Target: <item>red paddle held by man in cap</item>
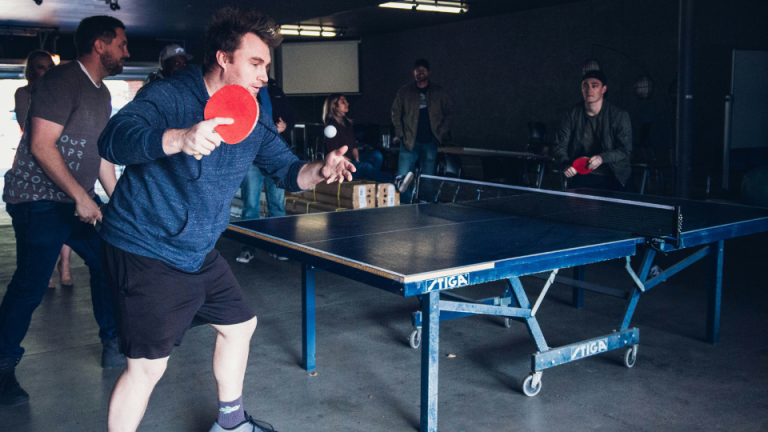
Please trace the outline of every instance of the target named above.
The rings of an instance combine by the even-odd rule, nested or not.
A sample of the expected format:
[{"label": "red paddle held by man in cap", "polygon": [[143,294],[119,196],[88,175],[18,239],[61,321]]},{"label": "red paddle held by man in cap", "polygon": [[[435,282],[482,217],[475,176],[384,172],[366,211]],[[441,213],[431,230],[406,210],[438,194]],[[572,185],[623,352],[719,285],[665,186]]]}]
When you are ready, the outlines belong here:
[{"label": "red paddle held by man in cap", "polygon": [[574,161],[571,167],[569,167],[563,172],[566,177],[570,178],[578,174],[586,175],[590,173],[601,165],[603,161],[601,156],[597,155],[589,158],[585,157],[579,158]]}]

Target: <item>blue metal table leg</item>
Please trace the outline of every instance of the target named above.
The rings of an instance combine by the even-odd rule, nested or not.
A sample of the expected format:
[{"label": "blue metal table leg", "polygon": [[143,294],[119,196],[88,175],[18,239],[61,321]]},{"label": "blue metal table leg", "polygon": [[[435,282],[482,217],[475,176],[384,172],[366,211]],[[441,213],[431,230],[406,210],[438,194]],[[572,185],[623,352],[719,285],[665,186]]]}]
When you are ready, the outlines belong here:
[{"label": "blue metal table leg", "polygon": [[507,299],[507,298],[511,299],[510,303],[509,304],[510,307],[521,307],[513,294],[511,287],[511,286],[508,282],[508,286],[502,298]]},{"label": "blue metal table leg", "polygon": [[308,265],[302,265],[302,334],[303,350],[302,365],[304,369],[310,372],[315,371],[315,355],[316,351],[315,340],[315,269]]},{"label": "blue metal table leg", "polygon": [[423,296],[422,301],[423,331],[421,374],[421,399],[420,432],[437,432],[438,406],[438,372],[439,350],[439,324],[440,320],[439,299],[439,292],[435,291]]},{"label": "blue metal table leg", "polygon": [[[628,329],[632,317],[638,302],[639,298],[642,293],[638,287],[634,287],[633,293],[629,301],[620,329],[622,331]],[[645,282],[647,278],[656,253],[653,249],[646,247],[646,250],[640,266],[640,270],[638,277],[641,281]]]},{"label": "blue metal table leg", "polygon": [[508,279],[508,290],[519,307],[525,309],[530,309],[531,305],[525,293],[521,283],[518,277],[512,277]]},{"label": "blue metal table leg", "polygon": [[[572,290],[572,306],[578,309],[583,308],[583,301],[584,291],[583,289],[574,287]],[[579,266],[574,269],[575,276],[574,279],[580,281],[584,281],[585,266]]]},{"label": "blue metal table leg", "polygon": [[549,348],[544,337],[540,327],[535,316],[530,318],[526,318],[526,322],[527,328],[536,345],[539,352],[544,352],[549,350]]},{"label": "blue metal table leg", "polygon": [[708,288],[707,327],[706,338],[707,342],[714,344],[718,343],[719,337],[721,298],[724,248],[724,241],[721,240],[710,245],[709,262],[710,275],[708,275]]},{"label": "blue metal table leg", "polygon": [[[512,294],[513,298],[522,309],[530,309],[531,305],[518,277],[512,277],[508,279],[508,287]],[[527,328],[537,347],[540,352],[549,350],[546,341],[535,317],[523,318]]]}]

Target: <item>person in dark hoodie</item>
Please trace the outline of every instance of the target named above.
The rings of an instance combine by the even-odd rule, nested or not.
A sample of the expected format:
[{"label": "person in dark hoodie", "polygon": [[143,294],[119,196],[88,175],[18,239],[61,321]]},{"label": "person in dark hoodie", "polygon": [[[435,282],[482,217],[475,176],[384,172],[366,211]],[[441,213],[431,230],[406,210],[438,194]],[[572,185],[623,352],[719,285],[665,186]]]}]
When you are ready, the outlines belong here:
[{"label": "person in dark hoodie", "polygon": [[[102,214],[102,258],[114,301],[120,349],[128,359],[128,367],[117,382],[110,401],[108,424],[110,431],[133,431],[138,427],[153,389],[164,373],[172,348],[178,344],[194,319],[207,321],[218,332],[212,365],[218,386],[219,413],[211,431],[259,431],[272,429],[248,416],[243,409],[242,392],[251,336],[257,321],[226,261],[213,247],[229,222],[229,206],[242,179],[254,160],[264,174],[274,180],[279,187],[293,192],[309,188],[318,183],[350,180],[354,167],[342,156],[347,149],[341,148],[322,161],[309,164],[300,161],[287,149],[273,122],[263,111],[252,134],[238,145],[222,145],[213,127],[231,123],[231,119],[203,119],[204,108],[210,96],[225,85],[238,84],[248,89],[254,97],[268,81],[266,67],[271,61],[269,48],[278,46],[282,39],[274,19],[252,10],[226,7],[216,11],[206,29],[203,68],[192,64],[171,78],[153,82],[109,121],[98,142],[103,158],[127,166]],[[193,155],[203,154],[201,161]]]}]

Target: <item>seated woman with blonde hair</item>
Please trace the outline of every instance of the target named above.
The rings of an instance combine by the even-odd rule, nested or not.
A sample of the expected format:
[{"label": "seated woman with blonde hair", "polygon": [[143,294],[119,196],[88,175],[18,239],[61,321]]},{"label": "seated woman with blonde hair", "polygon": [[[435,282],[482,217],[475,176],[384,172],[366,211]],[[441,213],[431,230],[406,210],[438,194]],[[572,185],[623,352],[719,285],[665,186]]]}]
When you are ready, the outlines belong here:
[{"label": "seated woman with blonde hair", "polygon": [[349,110],[349,104],[344,95],[340,93],[330,94],[323,105],[323,120],[326,127],[333,126],[336,130],[336,134],[331,137],[325,136],[325,145],[327,153],[347,145],[348,149],[347,156],[357,170],[352,175],[354,180],[367,179],[381,183],[393,183],[401,193],[408,188],[413,178],[413,173],[409,172],[404,176],[395,177],[390,174],[380,171],[383,160],[381,153],[375,150],[369,150],[359,153],[354,135],[352,120],[347,117]]}]

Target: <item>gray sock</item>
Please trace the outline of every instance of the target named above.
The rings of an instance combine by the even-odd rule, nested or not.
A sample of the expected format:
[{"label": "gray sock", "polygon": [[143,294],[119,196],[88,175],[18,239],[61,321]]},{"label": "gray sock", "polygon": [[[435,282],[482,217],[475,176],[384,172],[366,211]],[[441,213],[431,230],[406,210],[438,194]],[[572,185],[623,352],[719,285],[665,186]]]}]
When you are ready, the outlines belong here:
[{"label": "gray sock", "polygon": [[232,428],[245,421],[245,418],[242,401],[242,395],[237,399],[230,402],[225,402],[219,401],[219,410],[217,422],[222,428],[228,429]]}]

